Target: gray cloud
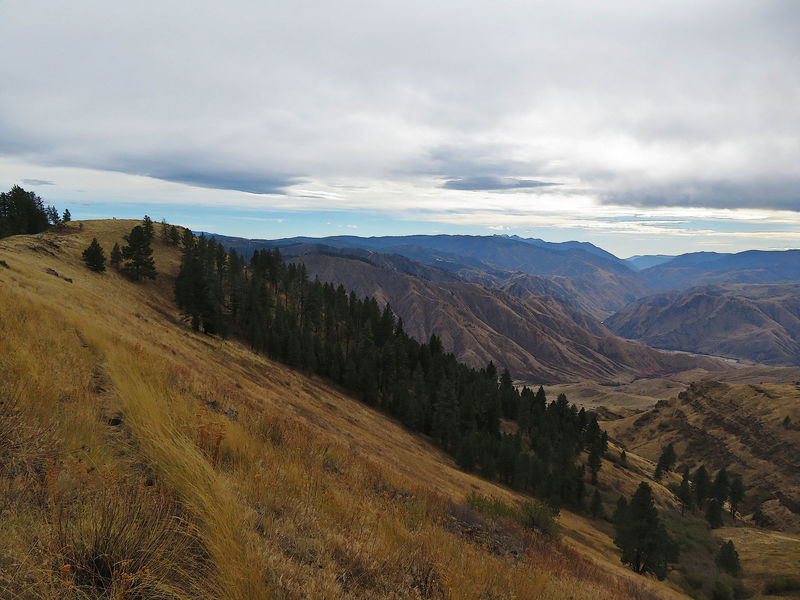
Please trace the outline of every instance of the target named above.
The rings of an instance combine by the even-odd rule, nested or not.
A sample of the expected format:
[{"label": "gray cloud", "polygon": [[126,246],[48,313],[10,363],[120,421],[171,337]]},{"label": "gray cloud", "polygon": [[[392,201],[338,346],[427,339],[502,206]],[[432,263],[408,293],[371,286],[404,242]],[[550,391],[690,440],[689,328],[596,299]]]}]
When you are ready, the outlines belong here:
[{"label": "gray cloud", "polygon": [[91,0],[76,4],[46,0],[3,3],[4,36],[0,40],[0,53],[18,58],[0,63],[0,77],[8,83],[0,97],[0,154],[43,165],[70,165],[141,174],[202,187],[278,194],[307,179],[337,184],[434,178],[452,190],[537,190],[542,180],[577,181],[603,201],[636,205],[751,206],[797,210],[794,179],[800,159],[800,3],[777,0],[664,0],[645,3],[634,0],[600,4],[593,1],[501,3],[492,2],[382,3],[348,0],[339,3],[235,1],[199,7],[191,1],[119,3]]},{"label": "gray cloud", "polygon": [[711,208],[768,208],[792,211],[800,211],[800,178],[786,178],[778,180],[764,179],[743,182],[727,181],[704,181],[682,182],[681,184],[655,185],[605,193],[603,197],[604,202],[645,207],[667,206],[672,207],[686,207],[699,206]]},{"label": "gray cloud", "polygon": [[55,185],[53,181],[38,179],[22,179],[22,182],[28,185],[41,186]]},{"label": "gray cloud", "polygon": [[560,184],[534,180],[507,178],[503,178],[492,176],[475,176],[448,180],[441,187],[454,190],[479,191],[492,191],[515,190],[539,188],[559,185]]},{"label": "gray cloud", "polygon": [[295,177],[279,176],[253,172],[217,171],[175,171],[159,169],[147,172],[148,176],[163,180],[211,189],[232,190],[256,194],[284,194],[288,188],[303,181]]}]

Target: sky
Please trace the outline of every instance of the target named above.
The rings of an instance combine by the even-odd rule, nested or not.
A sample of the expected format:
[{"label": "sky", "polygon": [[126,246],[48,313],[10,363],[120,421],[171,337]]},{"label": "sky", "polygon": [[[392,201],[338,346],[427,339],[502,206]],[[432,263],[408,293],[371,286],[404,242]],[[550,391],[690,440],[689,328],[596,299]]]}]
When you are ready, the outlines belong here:
[{"label": "sky", "polygon": [[204,231],[257,238],[339,235],[397,235],[419,233],[509,234],[555,241],[588,240],[622,257],[643,254],[797,248],[800,242],[800,2],[793,0],[623,0],[383,2],[142,0],[137,2],[0,0],[0,190],[19,184],[78,219],[149,216]]}]

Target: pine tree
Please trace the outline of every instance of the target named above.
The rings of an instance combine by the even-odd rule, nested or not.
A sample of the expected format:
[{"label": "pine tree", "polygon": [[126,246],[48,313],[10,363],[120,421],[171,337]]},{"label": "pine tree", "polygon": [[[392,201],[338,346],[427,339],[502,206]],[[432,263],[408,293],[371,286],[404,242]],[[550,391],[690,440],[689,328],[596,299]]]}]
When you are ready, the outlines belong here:
[{"label": "pine tree", "polygon": [[677,457],[672,443],[670,443],[662,452],[657,464],[654,476],[655,480],[660,480],[663,471],[669,472],[673,467]]},{"label": "pine tree", "polygon": [[173,245],[177,246],[180,242],[180,233],[175,225],[171,225],[169,231],[169,242]]},{"label": "pine tree", "polygon": [[48,228],[49,222],[48,215],[40,197],[32,192],[27,192],[22,188],[15,185],[11,190],[0,194],[0,238],[12,235],[38,233]]},{"label": "pine tree", "polygon": [[98,242],[96,238],[93,239],[89,246],[83,251],[82,256],[85,263],[89,269],[97,272],[101,272],[105,270],[105,255],[103,249]]},{"label": "pine tree", "polygon": [[759,527],[765,527],[769,525],[769,519],[763,511],[762,503],[759,503],[756,507],[753,513],[752,518],[753,522]]},{"label": "pine tree", "polygon": [[153,222],[149,216],[145,215],[143,219],[142,226],[143,232],[146,240],[149,245],[152,241],[154,236],[154,227]]},{"label": "pine tree", "polygon": [[602,466],[601,455],[599,448],[597,446],[593,446],[588,457],[588,464],[591,474],[591,481],[592,485],[597,485],[598,477],[598,473]]},{"label": "pine tree", "polygon": [[45,213],[47,217],[48,221],[51,225],[59,225],[61,222],[61,218],[55,206],[50,205],[45,208]]},{"label": "pine tree", "polygon": [[711,497],[715,498],[721,507],[722,507],[729,494],[729,483],[726,469],[722,468],[716,474],[711,490]]},{"label": "pine tree", "polygon": [[123,256],[120,248],[119,243],[115,243],[110,254],[110,264],[118,268],[120,266]]},{"label": "pine tree", "polygon": [[730,540],[724,543],[723,543],[718,552],[715,561],[718,567],[736,578],[741,572],[741,567],[738,554],[732,541]]},{"label": "pine tree", "polygon": [[732,479],[729,491],[729,501],[731,518],[732,517],[735,521],[737,508],[745,500],[745,489],[742,478],[741,476],[737,476]]},{"label": "pine tree", "polygon": [[705,516],[707,521],[713,530],[723,525],[722,516],[722,511],[721,506],[717,499],[712,497],[708,499]]},{"label": "pine tree", "polygon": [[126,261],[122,268],[123,272],[134,281],[137,281],[144,277],[155,279],[156,274],[155,264],[152,257],[152,250],[145,235],[144,229],[140,226],[135,226],[125,238],[127,245],[122,248],[122,256]]},{"label": "pine tree", "polygon": [[710,492],[711,487],[711,483],[709,475],[704,465],[701,465],[695,472],[692,478],[692,486],[695,496],[695,501],[698,508],[703,509]]},{"label": "pine tree", "polygon": [[692,507],[693,501],[693,494],[689,479],[689,470],[687,466],[683,473],[683,477],[678,490],[677,496],[681,503],[681,515],[683,516],[687,507]]},{"label": "pine tree", "polygon": [[667,564],[677,559],[677,547],[668,535],[655,507],[651,488],[646,482],[642,482],[628,504],[621,498],[614,515],[615,525],[615,536],[614,543],[622,550],[621,563],[630,565],[634,572],[641,574],[651,572],[659,579],[665,579],[667,571]]},{"label": "pine tree", "polygon": [[71,221],[71,214],[69,210],[70,209],[65,209],[62,216],[62,220],[65,224],[66,223]]},{"label": "pine tree", "polygon": [[590,508],[590,511],[593,518],[605,518],[605,515],[599,490],[596,489],[593,495]]}]

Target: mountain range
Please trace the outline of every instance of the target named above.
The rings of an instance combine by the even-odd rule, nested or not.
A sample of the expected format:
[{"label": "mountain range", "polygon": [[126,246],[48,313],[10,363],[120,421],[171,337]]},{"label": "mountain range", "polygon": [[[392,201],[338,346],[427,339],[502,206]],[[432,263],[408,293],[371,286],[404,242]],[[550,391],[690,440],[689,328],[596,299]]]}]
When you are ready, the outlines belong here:
[{"label": "mountain range", "polygon": [[654,347],[780,365],[800,365],[797,322],[800,317],[795,282],[800,282],[800,251],[749,251],[732,254],[701,252],[677,256],[645,255],[623,260],[592,244],[579,242],[554,243],[514,236],[417,235],[375,237],[339,236],[323,238],[300,237],[258,241],[215,235],[217,240],[245,255],[261,248],[279,248],[286,257],[314,264],[309,272],[323,279],[343,283],[365,295],[374,295],[391,304],[421,339],[435,332],[464,360],[472,365],[487,358],[508,364],[518,376],[551,381],[667,372],[676,368],[675,359],[657,359],[647,350],[632,350],[613,335],[636,340]]}]

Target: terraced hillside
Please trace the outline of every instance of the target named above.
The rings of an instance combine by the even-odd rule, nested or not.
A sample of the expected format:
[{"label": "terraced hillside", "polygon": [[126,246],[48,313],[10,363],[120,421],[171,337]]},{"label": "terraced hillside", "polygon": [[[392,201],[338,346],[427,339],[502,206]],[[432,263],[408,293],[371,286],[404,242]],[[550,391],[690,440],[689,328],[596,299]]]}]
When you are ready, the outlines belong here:
[{"label": "terraced hillside", "polygon": [[671,400],[663,400],[650,410],[621,419],[604,423],[610,435],[638,454],[656,461],[663,447],[672,442],[677,452],[679,464],[687,464],[693,469],[702,464],[713,470],[723,468],[743,475],[744,481],[750,488],[743,510],[745,517],[752,512],[758,502],[763,502],[763,509],[774,527],[788,531],[800,532],[800,400],[800,382],[789,384],[733,384],[710,381],[694,383]]}]

